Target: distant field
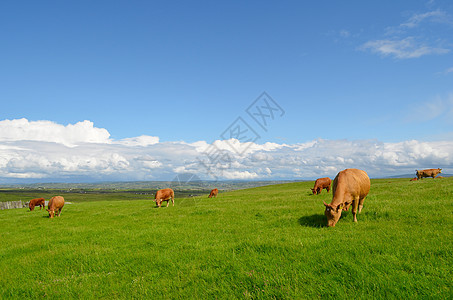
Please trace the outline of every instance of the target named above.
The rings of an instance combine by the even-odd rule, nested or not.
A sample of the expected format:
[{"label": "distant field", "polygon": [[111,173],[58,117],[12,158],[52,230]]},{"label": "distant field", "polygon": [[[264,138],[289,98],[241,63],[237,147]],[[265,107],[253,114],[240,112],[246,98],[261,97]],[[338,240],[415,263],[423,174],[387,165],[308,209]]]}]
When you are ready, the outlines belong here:
[{"label": "distant field", "polygon": [[[351,212],[345,212],[335,228],[325,228],[323,200],[329,203],[333,194],[309,195],[313,182],[290,183],[222,193],[215,199],[208,199],[206,194],[200,197],[182,198],[177,195],[175,207],[155,209],[150,196],[130,192],[102,193],[69,193],[61,195],[74,204],[64,206],[60,219],[48,219],[45,212],[37,210],[28,213],[27,209],[0,210],[0,299],[46,298],[51,299],[132,298],[149,299],[199,298],[203,299],[228,298],[253,299],[314,299],[329,298],[368,299],[373,298],[388,299],[452,299],[452,279],[453,178],[430,179],[414,182],[404,179],[372,179],[371,190],[356,224],[352,222]],[[57,191],[52,191],[47,195],[36,195],[34,191],[4,191],[0,193],[1,200],[25,197],[47,197]]]},{"label": "distant field", "polygon": [[[141,200],[153,200],[155,190],[122,190],[118,191],[110,190],[88,190],[84,189],[76,190],[62,190],[56,189],[36,190],[14,189],[0,189],[0,202],[9,201],[23,201],[27,202],[34,198],[44,198],[47,200],[54,196],[59,195],[63,196],[67,201],[74,202],[84,202],[107,201]],[[179,198],[189,197],[194,196],[209,195],[209,191],[183,191],[175,190],[175,196]]]}]

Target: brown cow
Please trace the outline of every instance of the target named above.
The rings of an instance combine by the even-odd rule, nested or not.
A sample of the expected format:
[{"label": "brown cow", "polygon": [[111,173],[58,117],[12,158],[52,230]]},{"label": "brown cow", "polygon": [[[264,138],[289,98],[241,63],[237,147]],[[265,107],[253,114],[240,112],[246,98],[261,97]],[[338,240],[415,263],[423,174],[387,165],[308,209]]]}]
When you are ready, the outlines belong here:
[{"label": "brown cow", "polygon": [[417,177],[413,177],[415,178],[410,179],[410,181],[417,181],[418,180]]},{"label": "brown cow", "polygon": [[33,211],[35,207],[35,206],[39,206],[41,211],[42,208],[46,209],[45,208],[45,199],[43,198],[37,198],[30,200],[29,205],[29,207],[30,211]]},{"label": "brown cow", "polygon": [[322,189],[326,189],[328,193],[330,191],[331,183],[331,179],[328,177],[324,177],[326,178],[318,178],[315,182],[314,188],[311,189],[314,195],[315,194],[320,194],[322,190]]},{"label": "brown cow", "polygon": [[58,216],[60,216],[62,208],[63,208],[65,202],[63,197],[61,196],[57,196],[53,197],[49,200],[48,207],[47,211],[49,212],[49,218],[53,218],[55,214],[59,213],[58,214]]},{"label": "brown cow", "polygon": [[327,218],[327,226],[332,227],[336,225],[341,216],[342,210],[348,210],[350,205],[353,205],[352,211],[354,223],[358,221],[356,215],[358,210],[359,214],[363,207],[364,200],[370,189],[370,179],[365,171],[351,168],[352,169],[346,169],[338,173],[333,182],[333,199],[329,205],[324,202],[325,208],[325,214]]},{"label": "brown cow", "polygon": [[438,178],[443,178],[445,177],[438,175],[440,176],[435,177]]},{"label": "brown cow", "polygon": [[168,188],[166,189],[162,189],[157,191],[155,197],[155,201],[157,206],[160,208],[163,201],[167,201],[167,208],[169,205],[169,200],[173,201],[172,202],[173,207],[174,205],[174,192],[172,189]]},{"label": "brown cow", "polygon": [[433,179],[440,173],[442,169],[440,168],[436,169],[430,169],[420,170],[416,170],[416,175],[418,179],[419,180],[425,177],[432,177]]},{"label": "brown cow", "polygon": [[218,189],[216,188],[212,190],[209,195],[208,198],[217,197],[218,193]]}]

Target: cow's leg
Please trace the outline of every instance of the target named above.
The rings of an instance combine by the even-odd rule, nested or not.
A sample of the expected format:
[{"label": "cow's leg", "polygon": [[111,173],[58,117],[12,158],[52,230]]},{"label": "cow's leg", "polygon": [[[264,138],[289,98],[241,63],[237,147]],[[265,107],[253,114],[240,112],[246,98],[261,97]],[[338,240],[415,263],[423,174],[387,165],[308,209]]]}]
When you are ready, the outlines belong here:
[{"label": "cow's leg", "polygon": [[352,203],[353,209],[352,207],[353,221],[356,222],[357,222],[357,217],[356,217],[358,209],[358,205],[359,201],[358,197],[356,198],[354,198]]},{"label": "cow's leg", "polygon": [[326,188],[327,192],[330,192],[330,186],[329,186],[327,187]]},{"label": "cow's leg", "polygon": [[172,204],[173,207],[174,205],[174,197],[171,198]]},{"label": "cow's leg", "polygon": [[167,201],[167,206],[165,207],[168,207],[170,203],[170,199],[165,200]]},{"label": "cow's leg", "polygon": [[358,209],[358,213],[362,213],[361,212],[363,208],[363,204],[365,197],[363,199],[362,197],[359,201]]}]

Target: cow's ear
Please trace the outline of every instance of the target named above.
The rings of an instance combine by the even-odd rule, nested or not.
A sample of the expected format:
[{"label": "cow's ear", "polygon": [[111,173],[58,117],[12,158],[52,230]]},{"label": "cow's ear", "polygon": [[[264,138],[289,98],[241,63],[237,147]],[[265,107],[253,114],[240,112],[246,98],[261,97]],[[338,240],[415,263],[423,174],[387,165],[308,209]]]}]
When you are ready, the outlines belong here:
[{"label": "cow's ear", "polygon": [[323,201],[323,203],[326,207],[330,206],[328,204]]},{"label": "cow's ear", "polygon": [[343,204],[339,204],[336,209],[336,213],[337,212],[340,210],[342,210],[344,205]]}]

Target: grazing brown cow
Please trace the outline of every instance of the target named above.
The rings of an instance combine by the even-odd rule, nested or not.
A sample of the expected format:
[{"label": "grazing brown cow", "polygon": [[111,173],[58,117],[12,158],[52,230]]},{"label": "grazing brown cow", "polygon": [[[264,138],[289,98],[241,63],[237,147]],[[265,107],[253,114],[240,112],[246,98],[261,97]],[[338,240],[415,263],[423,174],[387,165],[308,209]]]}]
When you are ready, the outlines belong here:
[{"label": "grazing brown cow", "polygon": [[59,213],[58,214],[58,216],[60,216],[62,208],[63,208],[65,202],[63,197],[61,196],[57,196],[53,197],[49,200],[48,207],[47,211],[49,212],[49,218],[53,218],[55,214]]},{"label": "grazing brown cow", "polygon": [[45,208],[45,199],[43,198],[37,198],[30,200],[29,205],[29,207],[30,211],[33,211],[35,207],[35,206],[39,206],[41,211],[42,208],[46,209]]},{"label": "grazing brown cow", "polygon": [[160,208],[163,201],[167,201],[167,208],[169,205],[169,200],[173,201],[172,202],[173,207],[174,205],[174,192],[172,189],[168,188],[166,189],[162,189],[157,191],[155,197],[155,201],[157,206]]},{"label": "grazing brown cow", "polygon": [[348,210],[350,205],[353,205],[352,211],[354,223],[358,221],[356,215],[358,210],[359,214],[363,207],[364,198],[366,197],[370,189],[370,179],[365,171],[351,168],[352,169],[346,169],[338,173],[333,182],[333,199],[329,205],[324,202],[325,208],[325,214],[327,218],[327,226],[332,227],[336,225],[341,216],[342,210]]},{"label": "grazing brown cow", "polygon": [[217,197],[218,193],[218,189],[216,188],[212,190],[209,195],[208,198]]},{"label": "grazing brown cow", "polygon": [[435,177],[438,178],[443,178],[445,177],[438,175],[440,176]]},{"label": "grazing brown cow", "polygon": [[311,189],[314,195],[315,194],[320,194],[322,190],[322,189],[326,189],[328,193],[330,191],[331,183],[331,179],[328,177],[324,177],[326,178],[318,178],[315,182],[314,188]]},{"label": "grazing brown cow", "polygon": [[415,178],[410,179],[410,181],[417,181],[418,180],[417,177],[413,177]]},{"label": "grazing brown cow", "polygon": [[430,169],[420,170],[416,170],[416,175],[418,179],[419,180],[425,177],[432,177],[433,179],[440,173],[442,169],[438,168],[439,169]]}]

